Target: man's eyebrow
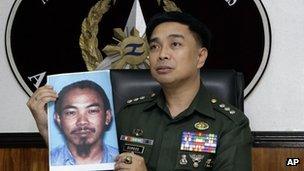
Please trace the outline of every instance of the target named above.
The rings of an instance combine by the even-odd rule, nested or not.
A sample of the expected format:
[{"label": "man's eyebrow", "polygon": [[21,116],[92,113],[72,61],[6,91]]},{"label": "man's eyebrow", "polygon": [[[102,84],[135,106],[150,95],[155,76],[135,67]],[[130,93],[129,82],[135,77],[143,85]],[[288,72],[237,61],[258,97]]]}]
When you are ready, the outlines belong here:
[{"label": "man's eyebrow", "polygon": [[[172,38],[180,38],[185,39],[185,37],[183,35],[179,34],[171,34],[167,37]],[[159,42],[159,38],[157,37],[152,38],[154,37],[152,37],[149,41],[149,43],[152,43],[157,42],[155,43]]]},{"label": "man's eyebrow", "polygon": [[[95,107],[101,107],[103,106],[98,103],[94,103],[92,104],[91,104],[87,106],[86,107],[86,108]],[[72,105],[67,105],[63,107],[63,110],[70,109],[70,108],[75,109],[77,109],[77,107]]]},{"label": "man's eyebrow", "polygon": [[183,35],[179,34],[170,34],[169,37],[172,38],[180,38],[185,39],[185,37]]},{"label": "man's eyebrow", "polygon": [[75,109],[78,108],[72,105],[65,105],[63,108],[63,110],[71,108]]},{"label": "man's eyebrow", "polygon": [[87,108],[94,107],[98,107],[103,108],[101,107],[103,106],[98,103],[95,103],[91,104],[85,107]]},{"label": "man's eyebrow", "polygon": [[156,42],[160,41],[159,40],[159,38],[155,37],[153,39],[152,37],[149,41],[149,43]]}]

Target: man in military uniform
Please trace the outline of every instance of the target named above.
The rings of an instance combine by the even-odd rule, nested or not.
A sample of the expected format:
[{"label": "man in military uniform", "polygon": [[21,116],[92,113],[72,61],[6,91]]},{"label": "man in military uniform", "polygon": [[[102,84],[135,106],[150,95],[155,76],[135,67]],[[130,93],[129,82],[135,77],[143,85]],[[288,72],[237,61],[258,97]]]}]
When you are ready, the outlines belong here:
[{"label": "man in military uniform", "polygon": [[[156,16],[148,23],[146,33],[150,46],[150,53],[149,57],[151,74],[161,84],[162,90],[158,95],[154,94],[128,101],[125,107],[118,114],[117,122],[118,130],[118,136],[121,154],[116,159],[115,170],[131,170],[135,171],[156,170],[162,171],[179,170],[199,170],[244,171],[251,170],[251,134],[248,120],[242,112],[228,104],[224,103],[207,92],[200,79],[200,70],[203,66],[208,54],[210,37],[207,28],[196,19],[184,13],[174,12],[168,12]],[[43,107],[45,103],[56,100],[57,96],[50,86],[45,86],[38,89],[29,100],[28,105],[36,120],[39,131],[47,142],[47,121],[45,111]]]},{"label": "man in military uniform", "polygon": [[176,12],[168,12],[156,16],[148,23],[146,33],[150,48],[150,53],[149,57],[151,74],[160,84],[163,90],[157,95],[153,94],[135,101],[129,100],[118,116],[118,135],[120,147],[120,151],[126,151],[117,157],[116,170],[157,170],[161,171],[178,170],[204,170],[235,171],[247,171],[251,170],[251,133],[248,120],[242,112],[228,104],[222,102],[208,93],[200,79],[200,70],[204,64],[207,57],[210,38],[207,28],[197,20],[187,14]]}]

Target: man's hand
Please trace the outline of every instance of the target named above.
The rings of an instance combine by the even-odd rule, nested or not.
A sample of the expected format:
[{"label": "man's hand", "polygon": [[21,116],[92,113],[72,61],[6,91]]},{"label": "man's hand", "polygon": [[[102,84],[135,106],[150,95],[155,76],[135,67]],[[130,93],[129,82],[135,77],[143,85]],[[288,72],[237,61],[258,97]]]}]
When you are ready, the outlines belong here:
[{"label": "man's hand", "polygon": [[122,153],[118,156],[116,158],[115,170],[118,171],[122,171],[126,170],[131,171],[147,171],[147,169],[145,163],[144,158],[140,156],[133,153],[125,152],[126,153]]},{"label": "man's hand", "polygon": [[27,105],[31,112],[35,120],[40,133],[48,145],[48,136],[47,119],[46,108],[46,104],[51,101],[55,101],[56,100],[58,96],[51,86],[47,85],[44,86],[39,88],[34,92],[34,93],[29,100],[28,99]]}]

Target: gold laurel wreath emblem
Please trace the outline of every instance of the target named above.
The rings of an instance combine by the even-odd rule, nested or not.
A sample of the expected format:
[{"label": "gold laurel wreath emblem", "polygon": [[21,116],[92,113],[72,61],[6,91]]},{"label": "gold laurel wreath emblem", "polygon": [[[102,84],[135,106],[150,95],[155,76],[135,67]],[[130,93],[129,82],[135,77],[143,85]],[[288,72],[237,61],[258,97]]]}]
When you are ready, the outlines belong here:
[{"label": "gold laurel wreath emblem", "polygon": [[[81,34],[79,39],[79,43],[81,50],[83,59],[85,62],[88,71],[95,70],[103,61],[103,57],[101,52],[98,48],[98,40],[97,36],[99,29],[99,24],[104,14],[108,11],[111,6],[111,0],[100,0],[91,8],[89,12],[88,17],[83,20],[81,28]],[[129,37],[125,37],[122,43],[125,47],[127,43],[133,43],[145,41],[144,50],[143,48],[144,53],[144,57],[142,56],[138,59],[133,59],[129,54],[128,56],[121,53],[121,49],[117,50],[119,51],[120,59],[116,61],[111,64],[112,68],[121,69],[126,66],[128,62],[131,63],[131,68],[138,69],[137,64],[143,63],[148,68],[148,63],[147,59],[148,53],[148,47],[146,46],[147,42],[144,38],[139,37],[139,34],[133,34]],[[172,0],[162,0],[163,4],[163,8],[166,12],[171,11],[181,11]],[[107,54],[109,50],[114,48],[109,45],[102,50]],[[161,0],[157,0],[159,5],[161,4]],[[131,40],[136,40],[136,42],[129,41]],[[113,2],[115,6],[115,0]]]}]

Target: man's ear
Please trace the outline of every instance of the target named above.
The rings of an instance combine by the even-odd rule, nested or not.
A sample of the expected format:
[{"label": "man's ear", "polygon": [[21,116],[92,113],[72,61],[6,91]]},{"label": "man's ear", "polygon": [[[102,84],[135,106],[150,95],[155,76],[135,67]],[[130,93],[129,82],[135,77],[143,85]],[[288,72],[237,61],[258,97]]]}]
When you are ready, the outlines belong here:
[{"label": "man's ear", "polygon": [[106,111],[105,121],[105,125],[108,125],[106,126],[110,125],[110,124],[112,120],[112,114],[110,109]]},{"label": "man's ear", "polygon": [[61,127],[61,121],[60,116],[56,111],[54,114],[54,119],[58,127]]},{"label": "man's ear", "polygon": [[208,50],[204,47],[203,47],[199,49],[198,59],[197,68],[198,69],[202,68],[204,65],[208,55]]}]

